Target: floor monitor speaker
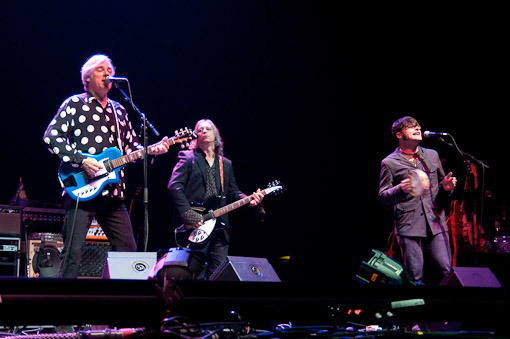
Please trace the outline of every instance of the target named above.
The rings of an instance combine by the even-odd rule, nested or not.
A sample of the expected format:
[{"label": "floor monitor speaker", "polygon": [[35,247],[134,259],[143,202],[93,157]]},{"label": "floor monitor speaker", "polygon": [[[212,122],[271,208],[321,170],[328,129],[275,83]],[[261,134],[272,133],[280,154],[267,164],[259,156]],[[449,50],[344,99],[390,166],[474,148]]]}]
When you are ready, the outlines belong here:
[{"label": "floor monitor speaker", "polygon": [[491,270],[487,267],[454,267],[452,273],[443,280],[440,284],[442,286],[452,286],[475,287],[483,287],[500,288],[501,285],[496,277]]},{"label": "floor monitor speaker", "polygon": [[144,280],[148,279],[149,274],[156,263],[157,259],[157,252],[108,252],[102,277],[105,279],[127,279]]},{"label": "floor monitor speaker", "polygon": [[226,260],[219,266],[211,276],[209,280],[224,281],[239,281],[262,282],[280,282],[279,278],[272,266],[265,258],[244,257],[232,256],[228,256]]}]

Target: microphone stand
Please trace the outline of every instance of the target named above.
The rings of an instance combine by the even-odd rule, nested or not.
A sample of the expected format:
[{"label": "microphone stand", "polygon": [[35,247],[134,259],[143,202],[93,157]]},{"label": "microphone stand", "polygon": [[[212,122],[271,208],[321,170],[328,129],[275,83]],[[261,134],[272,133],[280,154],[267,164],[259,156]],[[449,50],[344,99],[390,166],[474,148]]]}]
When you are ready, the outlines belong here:
[{"label": "microphone stand", "polygon": [[[143,247],[142,251],[147,252],[148,236],[149,229],[148,222],[148,139],[147,126],[156,136],[160,135],[153,125],[148,121],[144,113],[143,113],[136,107],[131,99],[120,87],[117,83],[114,83],[115,87],[122,93],[126,102],[139,114],[142,121],[141,130],[142,128],[143,142],[144,151],[143,166],[143,180],[144,184],[143,195],[144,212],[143,233]],[[128,84],[129,87],[129,81]]]},{"label": "microphone stand", "polygon": [[[476,158],[470,154],[461,150],[457,145],[454,138],[449,133],[448,135],[452,139],[452,143],[447,142],[441,137],[437,138],[442,142],[453,148],[455,148],[459,154],[463,157],[463,161],[467,171],[467,177],[469,189],[469,199],[470,204],[469,208],[471,212],[469,216],[472,227],[471,233],[474,247],[475,245],[475,252],[478,253],[477,249],[480,245],[478,236],[478,230],[477,228],[480,222],[483,223],[484,199],[485,170],[490,167],[482,161]],[[480,199],[480,213],[479,222],[475,224],[473,219],[473,215],[476,216],[475,206],[474,202],[473,193],[474,185],[471,173],[471,164],[474,162],[482,167],[482,181]],[[476,261],[475,264],[476,267]]]}]

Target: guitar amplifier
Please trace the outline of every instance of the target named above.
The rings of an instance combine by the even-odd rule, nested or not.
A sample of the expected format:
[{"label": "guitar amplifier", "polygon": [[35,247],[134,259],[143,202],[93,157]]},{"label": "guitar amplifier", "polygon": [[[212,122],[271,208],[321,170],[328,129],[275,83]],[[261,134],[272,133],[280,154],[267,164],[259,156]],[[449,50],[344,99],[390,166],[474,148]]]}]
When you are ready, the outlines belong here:
[{"label": "guitar amplifier", "polygon": [[95,241],[108,241],[108,239],[101,227],[98,223],[95,217],[92,221],[87,233],[86,240]]},{"label": "guitar amplifier", "polygon": [[103,272],[108,251],[111,251],[111,245],[101,227],[94,217],[87,232],[85,246],[79,269],[79,277],[84,278],[101,278]]},{"label": "guitar amplifier", "polygon": [[62,232],[62,228],[65,218],[65,209],[34,207],[24,207],[22,215],[22,224],[24,229],[23,231],[29,234],[36,233],[51,233],[56,234]]},{"label": "guitar amplifier", "polygon": [[20,260],[19,256],[20,252],[20,238],[0,237],[0,276],[4,276],[19,277],[19,270]]},{"label": "guitar amplifier", "polygon": [[[28,257],[28,277],[35,277],[54,278],[58,276],[60,262],[62,258],[61,255],[64,245],[61,234],[41,233],[29,234],[27,253]],[[107,253],[111,248],[111,244],[106,241],[94,241],[86,240],[79,269],[78,278],[100,278],[102,274]]]},{"label": "guitar amplifier", "polygon": [[62,236],[61,234],[51,233],[32,233],[28,235],[27,256],[27,273],[30,278],[38,277],[45,278],[55,278],[58,276],[62,251],[64,246]]},{"label": "guitar amplifier", "polygon": [[63,209],[48,208],[28,207],[23,208],[23,217],[24,221],[36,221],[55,222],[61,224],[65,221],[65,210]]},{"label": "guitar amplifier", "polygon": [[10,237],[8,236],[20,237],[22,228],[22,211],[21,207],[16,206],[12,206],[0,205],[0,235]]},{"label": "guitar amplifier", "polygon": [[78,278],[101,278],[105,264],[107,253],[111,250],[111,246],[110,242],[104,241],[90,241],[88,239],[85,243],[85,247],[79,269]]}]

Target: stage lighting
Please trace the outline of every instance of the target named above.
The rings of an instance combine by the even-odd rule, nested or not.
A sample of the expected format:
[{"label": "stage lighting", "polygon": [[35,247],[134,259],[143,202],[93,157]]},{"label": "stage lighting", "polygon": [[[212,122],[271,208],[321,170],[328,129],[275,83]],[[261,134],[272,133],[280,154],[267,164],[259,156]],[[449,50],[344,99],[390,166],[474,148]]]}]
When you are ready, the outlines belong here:
[{"label": "stage lighting", "polygon": [[415,285],[410,278],[408,273],[400,263],[378,250],[372,248],[372,257],[366,262],[363,261],[356,277],[357,281],[363,284],[396,285]]},{"label": "stage lighting", "polygon": [[153,267],[152,271],[149,275],[149,279],[156,279],[162,282],[166,275],[167,280],[173,278],[176,280],[197,280],[204,279],[206,269],[205,258],[205,254],[201,251],[195,251],[188,248],[180,248],[170,248],[167,253],[162,256]]}]

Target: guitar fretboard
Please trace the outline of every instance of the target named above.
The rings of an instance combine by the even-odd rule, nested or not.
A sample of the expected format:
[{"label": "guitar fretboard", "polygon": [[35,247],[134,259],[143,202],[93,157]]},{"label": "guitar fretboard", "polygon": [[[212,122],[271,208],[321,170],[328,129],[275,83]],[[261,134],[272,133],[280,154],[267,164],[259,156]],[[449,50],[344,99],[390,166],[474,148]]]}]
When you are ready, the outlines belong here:
[{"label": "guitar fretboard", "polygon": [[[137,160],[143,157],[145,152],[145,150],[144,149],[140,149],[129,154],[125,155],[113,160],[111,160],[112,169],[114,169],[125,165],[129,163]],[[152,146],[148,146],[148,153],[151,154],[155,152],[156,146],[154,145],[150,145]],[[175,144],[175,138],[171,138],[167,140],[167,145],[171,146]]]},{"label": "guitar fretboard", "polygon": [[[245,205],[251,201],[252,199],[253,201],[253,196],[251,195],[246,197],[235,202],[225,206],[214,211],[214,217],[216,218],[222,215]],[[262,190],[261,193],[266,196],[266,190]]]}]

